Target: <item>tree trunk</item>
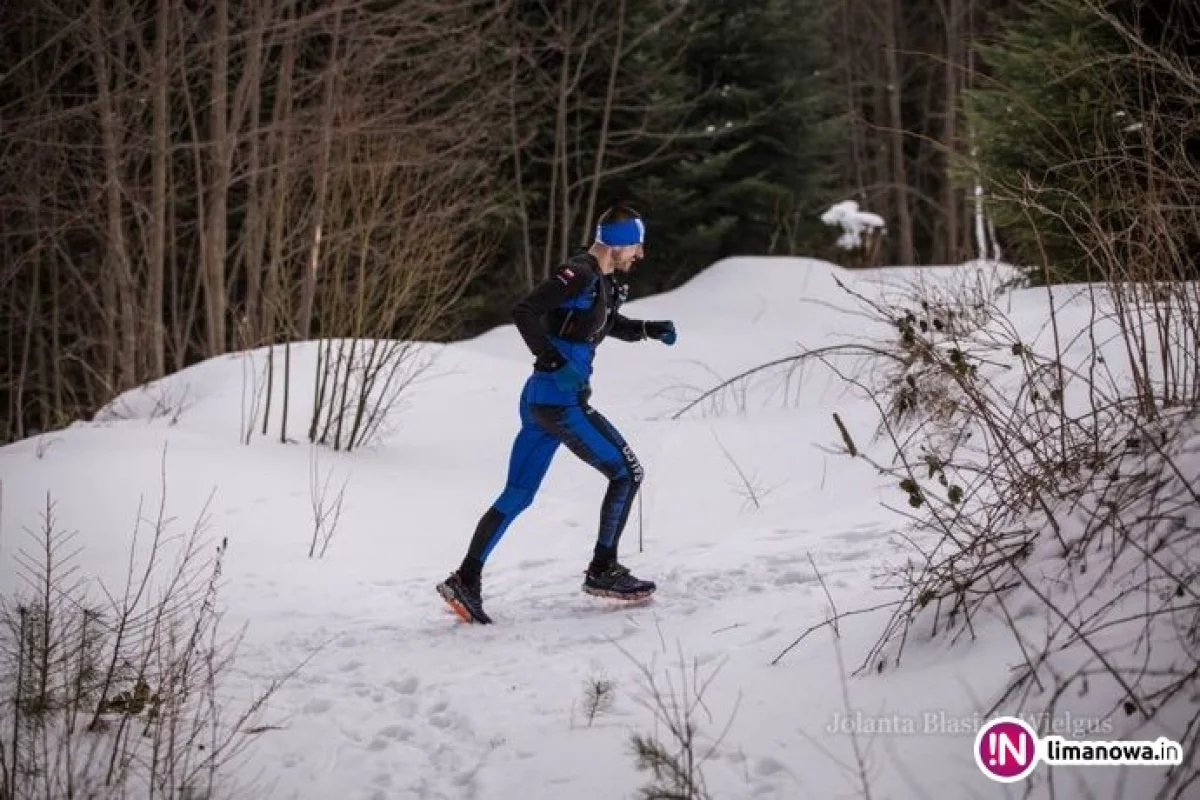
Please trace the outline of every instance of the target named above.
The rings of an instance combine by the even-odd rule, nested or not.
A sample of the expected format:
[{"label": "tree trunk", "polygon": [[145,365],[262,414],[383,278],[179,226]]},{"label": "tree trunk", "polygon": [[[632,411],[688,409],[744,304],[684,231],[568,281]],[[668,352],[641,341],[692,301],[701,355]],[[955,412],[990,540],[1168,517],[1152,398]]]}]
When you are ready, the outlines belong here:
[{"label": "tree trunk", "polygon": [[[268,341],[275,342],[277,335],[277,320],[286,312],[281,283],[287,222],[287,200],[290,183],[290,169],[292,88],[296,49],[294,35],[286,32],[281,54],[278,72],[278,83],[272,115],[271,132],[269,142],[269,156],[275,164],[270,184],[271,215],[269,222],[269,247],[264,304],[263,331]],[[286,335],[290,338],[292,331],[288,330]]]},{"label": "tree trunk", "polygon": [[312,331],[313,306],[315,301],[316,277],[320,264],[320,253],[323,219],[329,180],[329,171],[333,134],[336,78],[342,19],[342,9],[339,3],[334,18],[334,29],[329,60],[325,76],[320,149],[318,155],[316,181],[316,205],[308,268],[304,273],[299,324],[299,335],[301,339],[310,338]]},{"label": "tree trunk", "polygon": [[885,53],[887,74],[891,156],[892,160],[892,181],[900,240],[899,262],[904,265],[916,264],[913,235],[913,224],[908,200],[909,190],[904,150],[904,138],[905,132],[901,109],[902,78],[899,67],[897,27],[899,23],[897,12],[898,0],[884,0],[885,16]]},{"label": "tree trunk", "polygon": [[239,136],[248,118],[249,157],[247,181],[247,204],[243,229],[244,243],[241,261],[245,273],[246,291],[243,314],[239,322],[239,349],[256,347],[260,340],[260,305],[264,240],[261,189],[259,127],[261,116],[263,36],[268,17],[273,14],[273,5],[270,0],[259,0],[254,5],[254,20],[243,71],[234,105],[234,135]]},{"label": "tree trunk", "polygon": [[[285,30],[280,59],[275,96],[267,143],[268,157],[276,166],[265,179],[271,208],[267,223],[268,248],[263,305],[262,329],[264,340],[270,344],[267,361],[266,383],[261,432],[264,437],[268,434],[275,381],[275,354],[274,347],[277,337],[277,320],[283,309],[281,278],[288,192],[290,184],[290,134],[293,72],[295,60],[295,35]],[[285,21],[290,18],[290,2],[283,5],[283,16]],[[290,339],[292,330],[285,330],[285,337]],[[280,427],[286,426],[285,418]]]},{"label": "tree trunk", "polygon": [[[166,224],[167,240],[171,245],[166,254],[166,263],[167,301],[169,309],[170,328],[167,332],[167,339],[172,352],[168,356],[173,369],[181,369],[186,360],[185,353],[187,336],[184,330],[185,319],[184,282],[179,265],[176,206],[172,200],[167,208]],[[167,165],[167,196],[173,199],[175,192],[175,170],[169,159]]]},{"label": "tree trunk", "polygon": [[212,177],[209,189],[206,301],[207,323],[207,356],[212,357],[224,353],[227,341],[226,332],[227,294],[226,284],[227,210],[231,154],[228,126],[228,73],[229,39],[228,0],[215,0],[215,28],[213,48],[210,163]]},{"label": "tree trunk", "polygon": [[[521,271],[522,285],[527,292],[534,287],[534,271],[532,261],[532,242],[529,224],[529,204],[526,197],[522,172],[523,167],[521,155],[523,144],[521,140],[518,110],[520,63],[524,54],[518,32],[513,38],[513,49],[509,88],[510,135],[513,159],[514,177],[521,228]],[[515,24],[519,24],[519,16],[514,14]]]},{"label": "tree trunk", "polygon": [[163,318],[166,248],[166,231],[168,126],[168,86],[167,41],[169,29],[169,0],[158,0],[156,16],[156,38],[154,54],[153,145],[151,210],[152,214],[150,250],[148,261],[148,290],[145,309],[149,357],[149,379],[159,378],[166,373],[165,348],[165,331]]},{"label": "tree trunk", "polygon": [[[177,187],[192,185],[196,194],[194,228],[202,234],[197,237],[199,270],[179,269],[181,260],[174,245],[171,249],[171,266],[180,305],[175,315],[174,354],[176,369],[184,369],[192,352],[194,334],[197,329],[196,319],[205,300],[209,260],[208,217],[204,148],[195,102],[187,79],[180,80],[179,87],[187,113],[188,132],[190,136],[191,175],[176,176],[173,159],[168,161],[168,196],[174,198],[178,193]],[[168,209],[171,232],[169,239],[173,244],[177,242],[176,231],[190,224],[185,210],[183,220],[178,219],[174,199]],[[181,47],[189,41],[184,19],[184,7],[176,6],[176,43]],[[193,264],[192,253],[186,253],[181,262],[189,267]],[[205,335],[195,344],[203,353],[207,330],[205,325]]]},{"label": "tree trunk", "polygon": [[[61,291],[49,292],[50,314],[48,325],[50,339],[49,356],[49,368],[51,373],[52,397],[50,412],[52,416],[47,419],[47,426],[56,423],[58,419],[65,415],[66,405],[64,395],[63,357],[61,344],[63,336],[62,319],[60,300]],[[62,286],[59,265],[59,253],[51,253],[50,262],[50,276],[51,285],[58,287]]]},{"label": "tree trunk", "polygon": [[863,191],[865,184],[864,162],[866,158],[866,148],[860,119],[863,113],[861,100],[857,84],[856,57],[850,30],[850,21],[852,9],[852,0],[843,0],[841,7],[841,54],[845,83],[850,143],[851,171],[854,183],[854,197],[861,203],[869,203],[869,198],[864,196]]},{"label": "tree trunk", "polygon": [[595,163],[591,178],[591,184],[585,212],[582,222],[582,232],[581,241],[586,243],[590,239],[595,213],[596,202],[604,160],[610,122],[616,89],[616,81],[625,28],[625,19],[627,0],[619,0],[616,24],[617,28],[617,36],[610,67],[609,78],[605,96],[601,128],[595,158]]},{"label": "tree trunk", "polygon": [[[107,266],[105,284],[112,284],[105,292],[106,312],[110,318],[109,331],[116,358],[116,381],[113,390],[120,391],[137,384],[137,341],[138,321],[134,299],[134,284],[122,219],[123,205],[121,186],[121,150],[116,115],[116,103],[110,83],[107,47],[110,36],[103,28],[101,0],[93,0],[91,12],[92,51],[98,94],[105,181],[106,217],[105,262]],[[121,74],[118,68],[113,74]]]},{"label": "tree trunk", "polygon": [[251,121],[249,152],[248,206],[246,212],[246,237],[247,241],[246,266],[246,297],[245,306],[247,339],[246,346],[251,348],[259,346],[263,338],[262,285],[264,262],[265,223],[263,186],[268,182],[262,171],[260,138],[258,127],[261,116],[261,92],[255,90],[251,99]]},{"label": "tree trunk", "polygon": [[[35,197],[33,228],[34,237],[27,314],[25,324],[25,333],[19,361],[20,366],[16,376],[10,376],[10,384],[13,388],[13,420],[15,424],[14,439],[21,439],[25,437],[25,390],[30,381],[29,370],[30,357],[35,339],[34,330],[38,327],[39,317],[38,310],[41,278],[42,244],[44,237],[41,224],[41,194],[40,185],[33,192]],[[14,281],[14,301],[16,297],[16,288],[19,284]],[[10,364],[17,363],[10,353]],[[35,174],[35,181],[40,184],[40,180]]]},{"label": "tree trunk", "polygon": [[957,150],[957,99],[960,85],[961,19],[960,0],[948,0],[946,31],[945,110],[944,116],[943,139],[945,149],[943,183],[943,204],[945,208],[946,235],[945,248],[947,264],[961,261],[959,192],[951,175],[954,157]]},{"label": "tree trunk", "polygon": [[[561,191],[565,195],[569,190],[569,177],[567,173],[567,145],[566,136],[571,43],[564,24],[563,36],[555,121],[555,145],[549,197],[549,217],[547,227],[545,255],[542,266],[542,280],[546,279],[550,274],[552,263],[553,244],[555,237],[557,192]],[[563,257],[566,251],[566,245],[564,241],[560,251],[559,259]],[[561,179],[562,189],[557,189]],[[563,208],[565,213],[566,203],[564,199]]]}]

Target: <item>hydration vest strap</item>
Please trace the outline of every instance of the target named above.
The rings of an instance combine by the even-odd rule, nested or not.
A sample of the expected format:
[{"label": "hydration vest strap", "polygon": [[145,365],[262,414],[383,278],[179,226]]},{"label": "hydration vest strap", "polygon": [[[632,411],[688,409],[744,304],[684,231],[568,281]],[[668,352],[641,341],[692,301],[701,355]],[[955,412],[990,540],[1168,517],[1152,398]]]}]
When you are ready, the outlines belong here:
[{"label": "hydration vest strap", "polygon": [[571,342],[589,342],[593,337],[593,331],[587,330],[586,327],[589,317],[586,309],[577,309],[557,308],[548,313],[549,328],[550,334]]}]

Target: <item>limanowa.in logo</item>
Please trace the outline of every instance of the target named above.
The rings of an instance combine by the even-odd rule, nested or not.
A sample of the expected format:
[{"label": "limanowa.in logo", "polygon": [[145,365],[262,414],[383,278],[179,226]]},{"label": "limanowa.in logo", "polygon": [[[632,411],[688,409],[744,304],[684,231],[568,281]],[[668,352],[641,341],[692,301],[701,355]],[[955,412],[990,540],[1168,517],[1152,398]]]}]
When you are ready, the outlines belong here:
[{"label": "limanowa.in logo", "polygon": [[991,720],[980,729],[975,738],[974,754],[977,765],[986,776],[998,782],[1009,783],[1025,779],[1040,762],[1049,765],[1143,765],[1159,766],[1177,765],[1182,762],[1182,746],[1162,736],[1155,741],[1076,741],[1053,735],[1039,739],[1034,729],[1024,720],[1014,717],[1000,717]]}]

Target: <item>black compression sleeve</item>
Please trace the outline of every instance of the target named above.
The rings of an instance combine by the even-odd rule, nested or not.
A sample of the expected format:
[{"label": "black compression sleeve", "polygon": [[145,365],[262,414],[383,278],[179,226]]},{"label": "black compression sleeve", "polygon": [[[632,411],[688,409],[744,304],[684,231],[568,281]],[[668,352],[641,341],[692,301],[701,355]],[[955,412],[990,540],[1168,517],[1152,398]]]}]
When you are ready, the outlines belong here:
[{"label": "black compression sleeve", "polygon": [[610,331],[610,335],[619,340],[630,342],[639,341],[647,338],[644,327],[644,323],[640,320],[632,320],[617,313]]}]

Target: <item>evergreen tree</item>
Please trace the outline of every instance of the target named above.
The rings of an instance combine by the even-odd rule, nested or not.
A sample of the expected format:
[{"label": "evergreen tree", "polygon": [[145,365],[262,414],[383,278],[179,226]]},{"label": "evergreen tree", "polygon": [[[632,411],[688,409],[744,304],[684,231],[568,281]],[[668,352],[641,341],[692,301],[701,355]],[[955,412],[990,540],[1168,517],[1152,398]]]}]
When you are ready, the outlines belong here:
[{"label": "evergreen tree", "polygon": [[[1184,265],[1145,262],[1162,256],[1179,262],[1178,253],[1151,252],[1139,230],[1146,230],[1148,213],[1161,215],[1175,203],[1188,208],[1186,185],[1178,181],[1181,155],[1195,171],[1196,95],[1180,78],[1145,56],[1144,44],[1163,57],[1163,64],[1176,63],[1169,46],[1144,39],[1145,23],[1156,21],[1138,13],[1144,5],[1136,0],[1032,0],[1018,19],[1011,19],[996,42],[979,48],[990,78],[966,96],[966,114],[977,130],[978,160],[993,217],[1007,240],[1009,256],[1020,263],[1037,266],[1031,277],[1040,280],[1044,263],[1052,280],[1090,280],[1161,275],[1165,265],[1177,274]],[[1157,220],[1169,228],[1171,220]]]},{"label": "evergreen tree", "polygon": [[782,254],[815,250],[828,234],[817,218],[830,198],[837,122],[833,121],[833,90],[828,80],[825,19],[828,5],[820,0],[770,0],[752,5],[733,0],[711,0],[685,30],[664,31],[660,50],[681,53],[680,74],[688,80],[669,89],[686,93],[663,101],[690,106],[674,158],[658,167],[632,174],[627,184],[611,187],[647,217],[650,225],[646,266],[634,283],[640,292],[657,292],[676,286],[719,259],[731,255]]},{"label": "evergreen tree", "polygon": [[497,201],[506,225],[505,242],[494,269],[472,287],[470,302],[479,328],[508,321],[512,300],[549,275],[554,265],[575,249],[588,244],[596,217],[609,205],[627,200],[629,180],[676,158],[681,147],[676,134],[694,104],[677,50],[661,46],[666,39],[678,35],[706,13],[704,4],[681,4],[659,0],[624,0],[599,6],[586,0],[565,0],[555,4],[522,0],[512,5],[504,69],[511,71],[510,102],[511,119],[502,121],[509,135],[500,164],[508,185]]}]

